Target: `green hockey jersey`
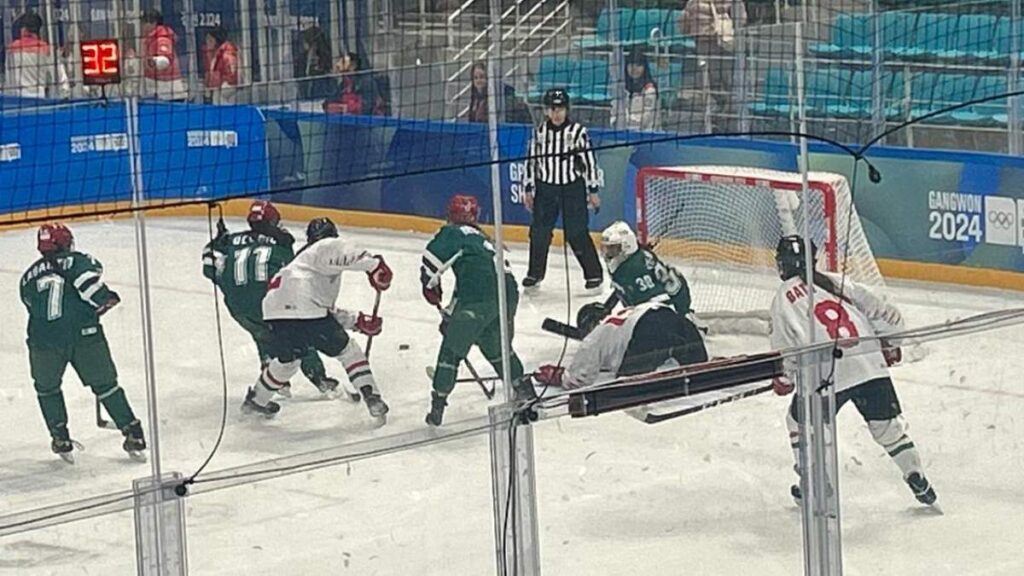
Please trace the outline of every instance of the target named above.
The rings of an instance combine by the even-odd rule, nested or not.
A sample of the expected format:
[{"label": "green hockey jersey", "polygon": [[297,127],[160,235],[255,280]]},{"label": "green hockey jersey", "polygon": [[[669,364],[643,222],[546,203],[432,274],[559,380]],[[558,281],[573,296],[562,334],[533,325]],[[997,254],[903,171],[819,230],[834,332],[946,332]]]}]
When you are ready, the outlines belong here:
[{"label": "green hockey jersey", "polygon": [[[454,224],[447,224],[439,230],[428,244],[423,256],[421,268],[421,282],[425,288],[432,288],[440,284],[443,273],[449,269],[453,270],[456,279],[455,298],[461,303],[497,302],[497,286],[495,268],[495,249],[489,238],[475,226]],[[506,264],[505,278],[507,289],[516,290],[515,280]]]},{"label": "green hockey jersey", "polygon": [[665,264],[652,251],[641,248],[624,260],[611,274],[613,287],[617,296],[626,306],[634,306],[657,299],[671,304],[679,314],[686,314],[690,311],[691,301],[689,288],[684,276],[673,267]]},{"label": "green hockey jersey", "polygon": [[29,344],[62,347],[74,343],[78,337],[92,335],[99,331],[99,317],[96,310],[106,303],[111,293],[101,278],[103,268],[99,261],[87,254],[75,251],[60,252],[51,258],[40,258],[22,276],[20,284],[20,297],[30,316],[27,329]]},{"label": "green hockey jersey", "polygon": [[277,272],[294,258],[291,236],[284,234],[277,238],[251,231],[223,235],[206,245],[203,255],[203,274],[219,287],[224,296],[225,304],[232,313],[262,317],[262,301],[267,289],[267,284]]}]

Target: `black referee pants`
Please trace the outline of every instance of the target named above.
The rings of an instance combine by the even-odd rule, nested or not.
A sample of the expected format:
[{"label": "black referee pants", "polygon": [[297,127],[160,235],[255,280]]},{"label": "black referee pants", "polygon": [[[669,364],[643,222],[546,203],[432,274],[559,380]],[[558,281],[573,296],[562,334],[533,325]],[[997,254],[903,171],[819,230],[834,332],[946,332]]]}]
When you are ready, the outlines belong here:
[{"label": "black referee pants", "polygon": [[545,277],[548,255],[554,227],[560,213],[563,219],[563,227],[566,238],[583,271],[586,280],[602,278],[602,268],[596,251],[589,233],[588,224],[589,217],[587,199],[587,193],[583,179],[579,179],[569,184],[563,185],[554,185],[538,182],[536,186],[530,230],[530,255],[527,276],[540,280]]}]

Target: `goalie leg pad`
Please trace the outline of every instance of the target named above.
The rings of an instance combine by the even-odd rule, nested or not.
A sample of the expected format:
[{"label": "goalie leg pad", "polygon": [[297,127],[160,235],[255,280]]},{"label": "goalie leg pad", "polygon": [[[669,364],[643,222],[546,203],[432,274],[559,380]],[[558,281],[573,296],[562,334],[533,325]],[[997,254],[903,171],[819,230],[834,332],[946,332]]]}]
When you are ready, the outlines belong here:
[{"label": "goalie leg pad", "polygon": [[900,469],[905,479],[914,472],[923,473],[920,458],[915,445],[907,433],[901,418],[893,418],[885,421],[871,420],[867,421],[868,427],[874,440],[883,447]]},{"label": "goalie leg pad", "polygon": [[366,386],[370,387],[373,393],[379,394],[367,357],[358,344],[350,338],[347,343],[340,353],[336,357],[342,364],[352,385],[357,389],[361,389]]}]

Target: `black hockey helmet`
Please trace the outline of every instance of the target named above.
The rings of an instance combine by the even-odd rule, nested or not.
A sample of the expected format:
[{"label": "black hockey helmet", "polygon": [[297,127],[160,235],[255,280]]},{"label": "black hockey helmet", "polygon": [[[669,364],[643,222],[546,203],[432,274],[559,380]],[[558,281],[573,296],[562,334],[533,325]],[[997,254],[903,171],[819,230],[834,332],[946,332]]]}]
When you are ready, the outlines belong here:
[{"label": "black hockey helmet", "polygon": [[[806,256],[804,250],[804,239],[798,235],[788,235],[781,238],[776,249],[776,258],[777,269],[781,279],[786,280],[796,276],[804,277]],[[816,262],[817,249],[812,240],[811,245],[811,262]]]},{"label": "black hockey helmet", "polygon": [[584,337],[594,330],[603,320],[607,315],[607,311],[601,303],[590,303],[583,306],[578,310],[576,320],[577,327],[580,333]]},{"label": "black hockey helmet", "polygon": [[543,105],[548,108],[559,107],[569,108],[570,102],[569,96],[566,90],[561,88],[553,88],[546,91],[543,97]]},{"label": "black hockey helmet", "polygon": [[311,244],[319,240],[330,237],[335,238],[339,236],[337,227],[329,218],[321,217],[310,221],[307,227],[306,233],[307,243]]}]

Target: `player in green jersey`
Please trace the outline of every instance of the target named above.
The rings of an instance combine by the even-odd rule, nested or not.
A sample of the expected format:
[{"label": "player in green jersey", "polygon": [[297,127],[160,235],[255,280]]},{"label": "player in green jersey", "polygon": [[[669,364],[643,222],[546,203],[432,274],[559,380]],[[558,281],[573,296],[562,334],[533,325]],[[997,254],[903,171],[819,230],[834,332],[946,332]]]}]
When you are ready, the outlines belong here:
[{"label": "player in green jersey", "polygon": [[[500,323],[498,304],[498,276],[495,269],[495,250],[490,240],[478,227],[479,206],[475,197],[456,194],[448,203],[448,223],[438,231],[426,247],[421,266],[421,278],[424,298],[431,304],[440,308],[442,298],[441,277],[449,268],[454,272],[456,283],[455,292],[441,326],[443,337],[433,378],[432,403],[425,422],[435,427],[441,424],[448,397],[454,388],[458,369],[473,345],[477,346],[498,374],[502,374]],[[518,303],[518,293],[514,277],[507,270],[503,278],[506,288],[510,336],[514,331],[514,317]],[[523,365],[513,350],[510,356],[510,371],[512,380],[517,383],[523,375]]]},{"label": "player in green jersey", "polygon": [[[256,344],[262,368],[271,360],[267,348],[270,336],[269,326],[263,320],[262,301],[267,291],[267,285],[277,272],[294,258],[294,239],[288,231],[280,226],[280,213],[270,201],[257,200],[252,203],[247,218],[251,230],[229,234],[223,227],[218,236],[205,247],[203,254],[203,274],[220,288],[227,308],[233,319],[250,334]],[[301,359],[301,370],[321,393],[332,396],[337,393],[339,381],[327,376],[324,366],[315,349],[310,348]],[[290,386],[285,386],[278,393],[290,397]]]},{"label": "player in green jersey", "polygon": [[639,246],[636,236],[626,222],[617,221],[606,228],[602,234],[601,251],[611,275],[614,292],[613,298],[604,304],[605,311],[610,313],[616,300],[627,306],[633,306],[652,301],[664,302],[672,306],[680,316],[685,316],[691,312],[691,300],[689,287],[683,275],[675,268],[662,262],[650,248]]},{"label": "player in green jersey", "polygon": [[23,275],[20,282],[20,295],[29,315],[27,341],[31,373],[42,414],[52,439],[51,450],[69,462],[74,462],[73,449],[80,446],[70,438],[66,407],[61,387],[64,373],[69,363],[84,385],[88,386],[103,405],[125,437],[123,448],[133,458],[142,459],[146,444],[141,425],[130,407],[124,391],[118,384],[117,373],[100,320],[101,316],[120,302],[119,296],[102,281],[103,266],[92,256],[74,250],[74,237],[67,227],[59,223],[41,225],[37,237],[37,248],[42,256]]}]

